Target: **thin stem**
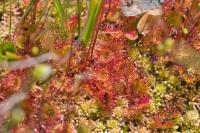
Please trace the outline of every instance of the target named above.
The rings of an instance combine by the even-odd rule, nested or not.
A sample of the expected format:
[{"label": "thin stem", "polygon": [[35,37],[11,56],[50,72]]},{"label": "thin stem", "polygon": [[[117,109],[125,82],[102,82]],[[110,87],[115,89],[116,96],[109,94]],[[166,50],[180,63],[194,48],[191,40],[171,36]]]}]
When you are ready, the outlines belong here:
[{"label": "thin stem", "polygon": [[107,19],[107,17],[110,11],[111,5],[112,0],[109,0],[109,6],[107,12],[105,14],[105,19]]},{"label": "thin stem", "polygon": [[37,0],[31,0],[23,16],[22,17],[23,23],[25,21],[27,16],[28,16],[31,11],[33,7],[37,2]]},{"label": "thin stem", "polygon": [[82,1],[81,0],[77,0],[77,4],[78,14],[77,12],[78,18],[78,36],[80,36],[81,30],[81,18],[82,6],[81,5]]},{"label": "thin stem", "polygon": [[3,14],[5,11],[5,1],[3,1]]},{"label": "thin stem", "polygon": [[[94,37],[91,43],[92,48],[91,49],[90,58],[92,58],[93,53],[96,42],[99,30],[99,26],[101,23],[103,15],[103,9],[101,9],[100,16],[99,20],[98,21],[96,32],[94,35]],[[103,3],[102,5],[104,5]]]},{"label": "thin stem", "polygon": [[102,8],[104,7],[105,1],[103,1],[101,5],[100,12],[99,16],[97,18],[97,22],[95,28],[95,30],[92,36],[92,40],[91,40],[87,54],[85,59],[84,64],[82,69],[84,70],[87,65],[88,60],[91,58],[92,58],[93,51],[96,43],[97,35],[98,37],[99,26],[101,22],[103,14],[103,9]]},{"label": "thin stem", "polygon": [[12,24],[12,18],[11,11],[12,13],[11,8],[11,0],[9,2],[9,9],[10,7],[9,11],[10,9],[9,20],[9,35],[11,35],[11,30],[12,26],[11,28]]}]

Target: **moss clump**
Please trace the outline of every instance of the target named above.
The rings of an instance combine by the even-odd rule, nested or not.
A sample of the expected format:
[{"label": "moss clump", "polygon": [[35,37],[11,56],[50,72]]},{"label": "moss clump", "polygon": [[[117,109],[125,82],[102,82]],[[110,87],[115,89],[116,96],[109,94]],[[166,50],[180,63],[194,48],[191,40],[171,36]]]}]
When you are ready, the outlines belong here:
[{"label": "moss clump", "polygon": [[161,94],[165,93],[167,88],[165,84],[161,83],[162,84],[157,84],[155,87],[155,91],[161,93]]},{"label": "moss clump", "polygon": [[199,113],[195,110],[189,110],[191,111],[187,111],[186,114],[186,120],[190,121],[194,121],[199,119]]},{"label": "moss clump", "polygon": [[107,126],[112,129],[118,127],[119,124],[117,120],[108,120],[107,122]]}]

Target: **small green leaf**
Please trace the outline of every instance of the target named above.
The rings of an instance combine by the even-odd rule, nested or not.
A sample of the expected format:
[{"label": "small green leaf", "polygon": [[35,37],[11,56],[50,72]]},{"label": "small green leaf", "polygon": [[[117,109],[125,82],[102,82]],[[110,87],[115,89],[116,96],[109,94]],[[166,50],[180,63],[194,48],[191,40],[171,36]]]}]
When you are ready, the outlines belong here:
[{"label": "small green leaf", "polygon": [[3,51],[7,51],[15,53],[16,51],[16,49],[13,43],[11,42],[7,42],[3,44],[3,48],[2,49]]},{"label": "small green leaf", "polygon": [[6,51],[5,54],[6,58],[8,61],[12,61],[20,59],[21,57],[15,54],[8,51]]}]

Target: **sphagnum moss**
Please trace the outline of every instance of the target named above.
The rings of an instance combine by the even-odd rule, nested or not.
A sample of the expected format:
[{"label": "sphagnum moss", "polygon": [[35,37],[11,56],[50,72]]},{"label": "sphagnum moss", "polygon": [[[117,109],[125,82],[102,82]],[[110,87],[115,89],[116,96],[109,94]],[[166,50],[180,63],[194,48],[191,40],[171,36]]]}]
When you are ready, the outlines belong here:
[{"label": "sphagnum moss", "polygon": [[[6,103],[12,101],[12,97],[8,97],[20,91],[25,91],[26,95],[26,99],[15,105],[6,114],[0,122],[4,124],[0,128],[12,132],[21,132],[21,130],[40,132],[76,132],[85,133],[108,132],[112,133],[131,132],[168,132],[177,133],[179,132],[198,133],[200,124],[199,115],[200,110],[199,57],[199,41],[198,18],[199,4],[197,0],[185,1],[164,1],[162,6],[163,8],[156,11],[143,10],[144,15],[140,17],[125,17],[121,12],[120,8],[121,4],[119,0],[113,1],[104,1],[97,3],[91,0],[90,5],[87,0],[75,1],[68,1],[54,0],[48,1],[24,0],[20,5],[17,0],[7,1],[0,1],[5,11],[0,10],[0,15],[2,14],[0,27],[2,31],[0,40],[3,47],[0,47],[1,66],[18,62],[23,59],[24,62],[14,68],[10,65],[11,70],[16,70],[11,72],[5,67],[2,71],[0,81],[0,107],[4,107]],[[141,8],[147,0],[140,0],[142,1],[132,3],[128,1],[123,2],[123,12],[125,7],[131,7],[135,6]],[[55,60],[48,57],[44,59],[39,57],[47,52],[52,52],[60,55],[62,60]],[[144,17],[151,17],[157,21],[145,21]],[[24,18],[22,22],[18,20],[23,14],[20,9],[24,10]],[[31,84],[26,84],[26,80],[33,77]],[[12,47],[7,47],[6,42],[13,42]],[[29,59],[33,59],[35,65],[28,64]],[[88,5],[92,12],[86,14]],[[89,47],[88,49],[82,44],[81,40]],[[186,7],[191,14],[189,15],[185,11]],[[0,108],[1,114],[4,110]],[[91,7],[94,4],[97,8]],[[76,75],[83,75],[81,78]],[[150,8],[145,5],[145,9]],[[28,68],[23,66],[34,67]],[[194,3],[192,6],[190,2]],[[17,62],[10,62],[13,60]]]}]

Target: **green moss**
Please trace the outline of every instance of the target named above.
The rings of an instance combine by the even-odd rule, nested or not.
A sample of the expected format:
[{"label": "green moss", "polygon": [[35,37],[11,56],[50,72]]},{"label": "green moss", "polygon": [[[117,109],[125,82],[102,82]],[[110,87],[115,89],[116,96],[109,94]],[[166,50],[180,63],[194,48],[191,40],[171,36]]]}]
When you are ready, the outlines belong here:
[{"label": "green moss", "polygon": [[165,84],[161,83],[162,84],[157,84],[155,87],[155,91],[156,91],[163,94],[164,93],[165,93],[167,88]]},{"label": "green moss", "polygon": [[96,126],[97,129],[101,131],[105,129],[106,129],[106,127],[102,122],[98,122]]},{"label": "green moss", "polygon": [[123,112],[123,108],[119,107],[118,107],[116,108],[115,108],[113,112],[113,116],[117,118],[121,118],[123,114],[124,110]]},{"label": "green moss", "polygon": [[121,98],[123,99],[118,99],[117,102],[118,106],[123,107],[128,107],[128,100]]},{"label": "green moss", "polygon": [[90,128],[86,125],[82,124],[78,126],[78,133],[90,133]]},{"label": "green moss", "polygon": [[134,60],[138,59],[141,55],[140,54],[140,53],[137,49],[133,48],[134,49],[130,50],[129,56]]},{"label": "green moss", "polygon": [[169,76],[169,71],[165,70],[163,70],[159,72],[159,77],[164,78],[170,77]]},{"label": "green moss", "polygon": [[80,104],[80,108],[81,110],[85,115],[90,116],[95,113],[97,113],[99,108],[98,104],[94,101],[90,100],[91,101],[87,101],[85,102]]},{"label": "green moss", "polygon": [[180,82],[178,78],[174,76],[170,76],[169,78],[169,82],[174,85],[176,86],[181,84],[180,83]]},{"label": "green moss", "polygon": [[107,126],[112,129],[117,127],[119,124],[117,120],[108,120],[107,122]]}]

